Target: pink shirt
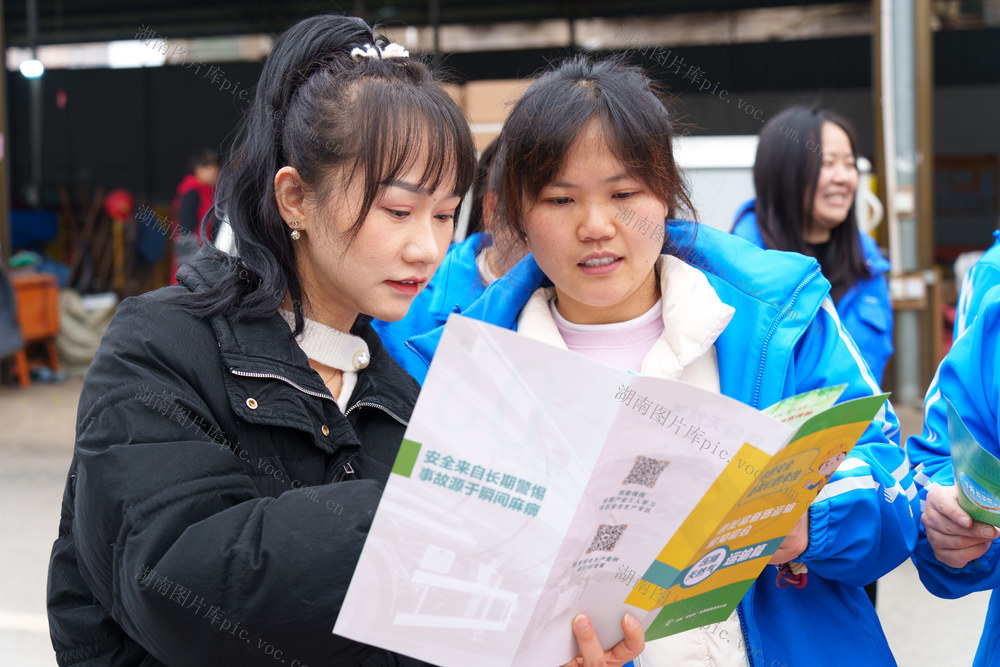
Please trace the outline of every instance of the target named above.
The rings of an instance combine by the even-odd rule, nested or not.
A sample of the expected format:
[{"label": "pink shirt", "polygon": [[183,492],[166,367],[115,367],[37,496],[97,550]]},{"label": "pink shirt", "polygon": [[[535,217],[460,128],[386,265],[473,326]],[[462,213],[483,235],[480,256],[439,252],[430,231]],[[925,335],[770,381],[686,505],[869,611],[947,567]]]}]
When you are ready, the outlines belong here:
[{"label": "pink shirt", "polygon": [[550,311],[561,336],[569,349],[614,367],[639,373],[644,359],[665,330],[662,313],[662,300],[658,300],[650,310],[634,319],[617,323],[592,325],[571,323],[559,314],[554,299],[549,303]]}]

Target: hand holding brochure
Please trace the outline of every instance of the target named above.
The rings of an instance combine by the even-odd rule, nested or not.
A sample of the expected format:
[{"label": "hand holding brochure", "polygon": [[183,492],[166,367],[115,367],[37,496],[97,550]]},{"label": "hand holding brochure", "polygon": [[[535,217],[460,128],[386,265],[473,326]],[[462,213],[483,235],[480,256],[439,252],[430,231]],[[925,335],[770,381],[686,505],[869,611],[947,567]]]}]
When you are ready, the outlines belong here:
[{"label": "hand holding brochure", "polygon": [[995,526],[1000,526],[1000,460],[978,444],[950,402],[946,398],[948,428],[952,462],[956,485],[959,489],[958,500],[960,506],[975,520]]},{"label": "hand holding brochure", "polygon": [[560,665],[578,652],[569,624],[576,613],[588,613],[605,647],[622,640],[621,617],[629,611],[647,628],[647,640],[725,619],[885,400],[881,395],[832,406],[844,388],[826,388],[784,400],[764,413],[727,397],[676,381],[634,375],[484,323],[453,315],[446,328],[412,416],[334,630],[336,634],[442,665]]}]

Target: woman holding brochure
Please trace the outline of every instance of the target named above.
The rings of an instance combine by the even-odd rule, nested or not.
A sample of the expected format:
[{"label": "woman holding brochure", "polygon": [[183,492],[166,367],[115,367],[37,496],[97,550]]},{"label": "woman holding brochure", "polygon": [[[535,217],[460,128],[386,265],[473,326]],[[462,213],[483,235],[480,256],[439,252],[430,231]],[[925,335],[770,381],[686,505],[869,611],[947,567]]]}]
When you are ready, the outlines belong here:
[{"label": "woman holding brochure", "polygon": [[[989,524],[976,521],[960,506],[951,456],[952,446],[946,400],[950,403],[977,444],[995,457],[1000,456],[1000,439],[997,416],[1000,405],[1000,376],[996,371],[1000,362],[1000,287],[994,277],[991,290],[988,281],[978,282],[977,310],[940,365],[925,399],[925,424],[922,434],[909,437],[906,448],[924,504],[919,539],[914,554],[921,580],[931,593],[944,598],[957,598],[976,591],[993,590],[982,637],[974,661],[975,667],[989,667],[1000,662],[1000,561],[1000,530]],[[985,509],[1000,518],[997,505],[993,502]],[[982,471],[984,477],[995,477],[995,471]]]},{"label": "woman holding brochure", "polygon": [[[369,324],[370,317],[399,320],[445,255],[460,198],[472,180],[475,153],[466,120],[426,67],[356,18],[325,15],[303,20],[275,41],[220,182],[217,203],[233,227],[239,257],[229,257],[207,246],[170,287],[122,302],[83,384],[73,459],[47,583],[51,639],[60,665],[416,665],[416,660],[339,637],[332,632],[419,388],[387,354]],[[643,650],[642,630],[634,619],[622,622],[628,639],[606,653],[580,616],[575,628],[586,666],[620,665]]]},{"label": "woman holding brochure", "polygon": [[[516,104],[501,133],[499,150],[504,157],[499,207],[502,231],[526,242],[532,253],[487,290],[464,314],[635,372],[673,378],[728,395],[759,409],[799,392],[846,383],[844,398],[876,395],[879,389],[837,316],[817,262],[795,254],[761,250],[733,236],[672,218],[692,210],[672,154],[673,120],[654,84],[638,69],[615,61],[595,62],[579,56],[542,75]],[[828,665],[830,646],[837,646],[838,664],[895,665],[864,586],[907,559],[916,538],[914,486],[899,445],[897,419],[887,403],[775,555],[772,564],[800,563],[808,567],[807,583],[802,589],[777,585],[778,569],[767,567],[730,618],[715,629],[702,628],[648,643],[637,665]],[[408,371],[423,379],[442,332],[410,338]]]}]

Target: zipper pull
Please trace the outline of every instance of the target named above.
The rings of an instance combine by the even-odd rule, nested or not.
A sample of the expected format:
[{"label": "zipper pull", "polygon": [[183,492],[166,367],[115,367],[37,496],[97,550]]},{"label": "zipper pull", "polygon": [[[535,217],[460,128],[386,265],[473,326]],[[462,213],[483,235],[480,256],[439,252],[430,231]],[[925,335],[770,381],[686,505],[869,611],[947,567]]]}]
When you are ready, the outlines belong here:
[{"label": "zipper pull", "polygon": [[776,585],[781,588],[786,587],[790,585],[797,589],[805,588],[807,581],[808,568],[804,563],[796,562],[782,564],[777,566],[778,570],[778,574],[776,580]]},{"label": "zipper pull", "polygon": [[343,464],[343,469],[346,475],[354,475],[355,471],[348,461]]}]

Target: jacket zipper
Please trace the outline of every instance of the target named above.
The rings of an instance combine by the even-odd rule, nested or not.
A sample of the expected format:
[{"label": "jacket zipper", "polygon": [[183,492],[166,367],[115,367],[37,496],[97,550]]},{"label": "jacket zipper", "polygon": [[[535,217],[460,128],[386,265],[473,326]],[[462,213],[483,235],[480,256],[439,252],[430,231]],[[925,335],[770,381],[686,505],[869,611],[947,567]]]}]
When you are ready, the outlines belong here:
[{"label": "jacket zipper", "polygon": [[817,267],[795,290],[785,307],[774,321],[769,330],[762,345],[761,352],[761,359],[754,385],[753,401],[752,406],[759,408],[759,399],[760,389],[763,378],[766,350],[770,340],[773,336],[780,322],[792,307],[801,291],[821,273]]},{"label": "jacket zipper", "polygon": [[345,413],[345,416],[350,414],[354,410],[359,407],[370,407],[378,409],[382,411],[404,426],[408,426],[408,422],[384,406],[370,401],[360,401],[350,406],[349,406]]},{"label": "jacket zipper", "polygon": [[[758,408],[760,389],[763,378],[766,349],[780,322],[795,302],[799,294],[821,273],[817,267],[795,290],[785,307],[774,321],[769,330],[761,349],[761,359],[754,385],[753,406]],[[745,650],[750,667],[755,667],[744,616],[742,601],[737,608],[738,616],[744,640]]]},{"label": "jacket zipper", "polygon": [[332,396],[328,394],[324,395],[304,388],[292,381],[282,376],[274,374],[236,370],[230,367],[230,372],[237,376],[267,379],[274,379],[282,381],[297,389],[301,392],[311,396],[328,400],[335,402]]},{"label": "jacket zipper", "polygon": [[412,342],[412,340],[408,340],[404,342],[404,346],[416,355],[421,362],[423,362],[429,369],[430,362],[416,347]]},{"label": "jacket zipper", "polygon": [[750,647],[749,639],[745,623],[742,603],[739,603],[737,607],[737,614],[743,636],[745,650],[747,657],[749,667],[755,667]]},{"label": "jacket zipper", "polygon": [[[238,376],[265,379],[275,379],[286,383],[305,394],[331,401],[336,403],[332,396],[328,394],[324,395],[304,388],[289,379],[279,375],[267,373],[244,371],[230,368],[230,372]],[[404,426],[408,426],[408,422],[384,406],[370,401],[360,401],[348,407],[345,413],[345,417],[358,407],[370,407],[378,409],[382,411]]]}]

